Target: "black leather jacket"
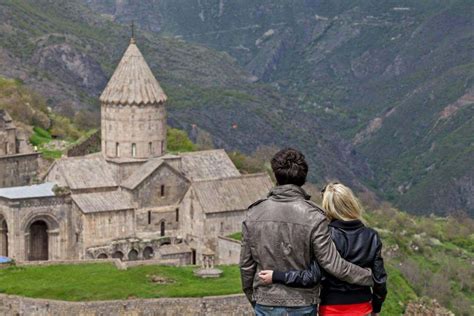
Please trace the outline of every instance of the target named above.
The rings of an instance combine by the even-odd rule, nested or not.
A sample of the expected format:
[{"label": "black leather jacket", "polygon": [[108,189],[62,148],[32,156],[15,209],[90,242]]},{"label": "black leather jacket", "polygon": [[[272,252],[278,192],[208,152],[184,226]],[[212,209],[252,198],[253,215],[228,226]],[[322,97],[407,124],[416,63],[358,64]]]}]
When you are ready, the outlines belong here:
[{"label": "black leather jacket", "polygon": [[387,275],[385,270],[381,253],[382,245],[381,241],[376,231],[363,225],[361,221],[356,220],[352,221],[348,221],[334,220],[329,224],[331,237],[342,257],[352,263],[363,267],[372,269],[374,282],[373,288],[352,284],[342,281],[327,273],[321,273],[318,265],[314,263],[306,270],[296,270],[284,272],[274,271],[273,278],[273,283],[281,283],[293,287],[311,287],[321,282],[322,286],[322,290],[320,296],[322,305],[334,304],[353,304],[372,301],[373,309],[374,314],[380,312],[382,304],[387,293],[386,285]]}]

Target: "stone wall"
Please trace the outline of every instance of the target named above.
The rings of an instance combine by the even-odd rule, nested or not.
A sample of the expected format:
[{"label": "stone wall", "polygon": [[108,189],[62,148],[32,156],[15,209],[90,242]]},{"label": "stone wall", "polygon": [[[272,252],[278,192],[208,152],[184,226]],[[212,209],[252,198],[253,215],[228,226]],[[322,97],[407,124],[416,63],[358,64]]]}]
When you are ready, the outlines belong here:
[{"label": "stone wall", "polygon": [[135,212],[136,228],[137,232],[144,232],[155,233],[160,235],[162,228],[166,236],[174,235],[176,230],[179,228],[179,207],[175,205],[170,206],[172,207],[153,207],[138,209]]},{"label": "stone wall", "polygon": [[189,186],[188,180],[178,173],[167,164],[162,164],[149,176],[133,190],[134,200],[137,201],[140,208],[169,206],[178,204],[187,191]]},{"label": "stone wall", "polygon": [[221,236],[219,236],[217,242],[218,246],[217,248],[217,252],[218,264],[237,264],[239,263],[241,247],[241,242],[237,240]]},{"label": "stone wall", "polygon": [[82,141],[69,149],[68,148],[67,155],[69,157],[84,156],[92,153],[99,152],[101,148],[101,145],[100,130],[98,130],[87,138]]},{"label": "stone wall", "polygon": [[36,179],[38,170],[38,153],[30,153],[28,154],[20,154],[5,156],[0,156],[0,187],[5,187],[22,186],[31,184]]},{"label": "stone wall", "polygon": [[235,295],[199,298],[170,298],[139,300],[106,301],[88,302],[69,302],[50,300],[34,299],[0,294],[0,315],[8,315],[63,316],[85,315],[90,316],[100,315],[103,316],[113,315],[134,316],[162,316],[179,316],[183,315],[192,316],[220,316],[224,315],[235,316],[239,316],[254,315],[251,306],[243,295]]},{"label": "stone wall", "polygon": [[180,231],[186,239],[191,248],[194,252],[195,259],[194,264],[201,264],[202,253],[205,247],[202,236],[205,236],[204,226],[205,216],[202,210],[201,204],[194,201],[196,199],[192,187],[186,194],[180,206],[180,220],[179,227]]},{"label": "stone wall", "polygon": [[206,246],[215,251],[217,250],[217,240],[218,236],[226,236],[236,232],[241,231],[242,223],[245,218],[247,211],[247,209],[243,210],[229,211],[217,213],[205,213],[205,224],[204,235]]},{"label": "stone wall", "polygon": [[110,243],[112,240],[129,236],[133,236],[135,232],[135,225],[134,210],[124,210],[122,211],[116,211],[92,213],[85,214],[83,217],[84,247],[87,248]]},{"label": "stone wall", "polygon": [[166,112],[164,104],[139,105],[141,106],[134,105],[130,106],[124,105],[102,104],[101,111],[101,133],[102,151],[107,157],[112,158],[118,157],[125,158],[139,158],[160,157],[166,150]]},{"label": "stone wall", "polygon": [[[16,134],[16,129],[14,128],[2,128],[0,125],[0,156],[16,154],[17,153]],[[1,122],[4,120],[0,118]]]}]

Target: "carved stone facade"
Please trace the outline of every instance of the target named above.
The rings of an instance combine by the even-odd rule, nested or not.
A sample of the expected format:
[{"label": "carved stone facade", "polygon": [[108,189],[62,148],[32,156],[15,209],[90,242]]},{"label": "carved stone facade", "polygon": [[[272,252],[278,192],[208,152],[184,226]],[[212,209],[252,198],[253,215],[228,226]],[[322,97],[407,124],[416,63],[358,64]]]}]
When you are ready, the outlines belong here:
[{"label": "carved stone facade", "polygon": [[76,243],[75,228],[79,219],[76,213],[70,211],[70,202],[68,198],[50,196],[52,197],[30,197],[19,200],[0,198],[0,220],[4,229],[1,239],[8,241],[0,248],[0,253],[13,258],[18,261],[39,260],[51,260],[76,259],[78,251],[78,244]]}]

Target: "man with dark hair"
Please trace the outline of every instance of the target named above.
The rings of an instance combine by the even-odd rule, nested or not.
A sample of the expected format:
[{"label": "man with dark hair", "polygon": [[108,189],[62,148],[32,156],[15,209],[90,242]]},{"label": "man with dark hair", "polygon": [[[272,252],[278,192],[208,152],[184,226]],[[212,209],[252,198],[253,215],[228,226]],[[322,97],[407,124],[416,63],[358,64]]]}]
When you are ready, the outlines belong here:
[{"label": "man with dark hair", "polygon": [[301,187],[305,184],[308,171],[308,166],[302,153],[292,148],[288,148],[280,151],[275,154],[271,161],[271,166],[277,181],[278,185],[294,184]]},{"label": "man with dark hair", "polygon": [[301,187],[306,181],[308,166],[302,153],[292,148],[280,150],[272,159],[271,164],[278,185],[272,189],[266,199],[258,201],[249,207],[247,217],[242,226],[242,245],[240,263],[241,277],[244,293],[255,308],[256,315],[316,315],[316,306],[319,302],[319,286],[306,288],[289,287],[281,284],[275,284],[265,285],[259,281],[258,273],[262,270],[274,270],[283,271],[307,269],[312,261],[316,260],[325,271],[344,281],[370,287],[373,283],[371,271],[352,264],[342,259],[329,235],[328,222],[323,211],[315,204]]}]

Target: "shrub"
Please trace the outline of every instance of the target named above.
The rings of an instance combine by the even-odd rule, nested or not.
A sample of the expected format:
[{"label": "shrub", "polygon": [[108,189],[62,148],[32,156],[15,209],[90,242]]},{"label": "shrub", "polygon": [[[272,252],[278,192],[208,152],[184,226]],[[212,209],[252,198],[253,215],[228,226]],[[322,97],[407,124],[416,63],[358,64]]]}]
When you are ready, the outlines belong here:
[{"label": "shrub", "polygon": [[190,140],[185,131],[180,130],[172,128],[169,128],[167,132],[167,149],[171,152],[190,152],[196,150],[196,145]]},{"label": "shrub", "polygon": [[37,136],[48,139],[52,139],[52,137],[50,133],[44,129],[40,127],[34,127],[33,130]]}]

